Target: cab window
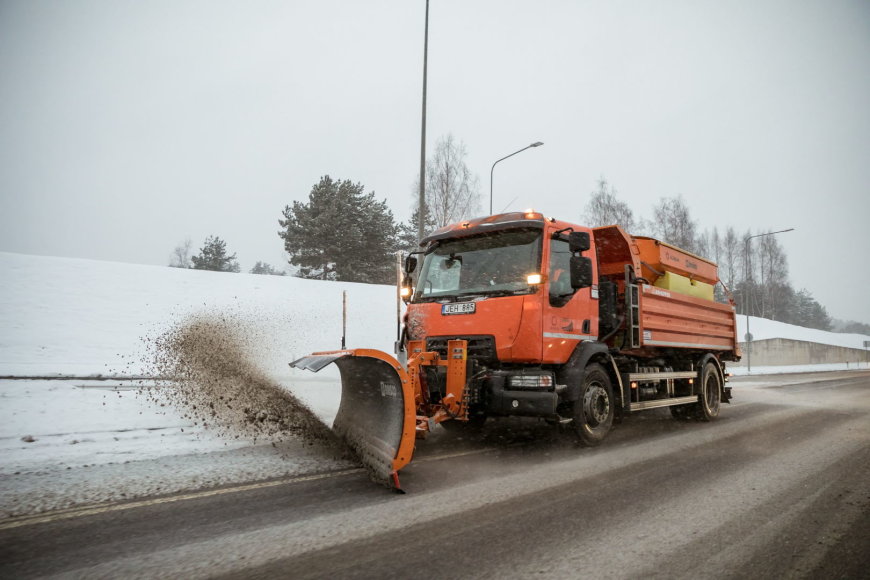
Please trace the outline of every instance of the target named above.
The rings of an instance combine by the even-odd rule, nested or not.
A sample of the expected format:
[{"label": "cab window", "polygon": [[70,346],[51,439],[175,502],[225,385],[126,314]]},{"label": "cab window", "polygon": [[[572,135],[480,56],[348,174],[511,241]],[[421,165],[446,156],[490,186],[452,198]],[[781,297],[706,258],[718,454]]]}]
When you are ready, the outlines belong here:
[{"label": "cab window", "polygon": [[570,282],[570,272],[569,270],[571,254],[567,240],[557,239],[550,239],[549,286],[549,301],[552,306],[564,306],[570,299],[574,292]]}]

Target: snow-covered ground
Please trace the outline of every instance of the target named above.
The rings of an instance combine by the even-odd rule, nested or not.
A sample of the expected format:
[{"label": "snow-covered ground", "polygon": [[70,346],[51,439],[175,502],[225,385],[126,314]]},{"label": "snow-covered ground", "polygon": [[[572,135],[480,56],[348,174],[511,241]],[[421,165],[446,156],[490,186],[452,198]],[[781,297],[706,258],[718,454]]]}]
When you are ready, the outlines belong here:
[{"label": "snow-covered ground", "polygon": [[191,313],[236,315],[256,325],[257,358],[271,374],[288,377],[287,361],[298,354],[341,347],[342,291],[348,291],[348,345],[367,345],[390,352],[395,335],[395,291],[392,287],[349,283],[327,283],[290,277],[221,273],[89,260],[0,253],[0,376],[103,375],[135,375],[147,370],[141,365],[146,345],[142,339],[156,336]]},{"label": "snow-covered ground", "polygon": [[[248,360],[271,381],[301,398],[329,425],[336,411],[341,390],[333,368],[315,375],[290,369],[286,363],[309,352],[340,347],[343,291],[348,295],[347,345],[377,348],[391,353],[396,334],[395,288],[387,286],[311,281],[287,277],[229,274],[87,260],[0,253],[0,376],[71,377],[57,380],[0,380],[0,517],[93,502],[113,500],[260,479],[291,476],[350,466],[328,450],[294,441],[228,439],[203,428],[171,406],[161,406],[149,397],[149,381],[120,379],[149,374],[154,338],[195,313],[223,317],[240,327]],[[782,337],[861,349],[867,336],[826,333],[753,318],[750,326],[755,339]],[[818,368],[753,368],[753,373],[822,370]],[[745,334],[745,317],[740,317],[740,332]]]},{"label": "snow-covered ground", "polygon": [[[750,317],[749,328],[754,341],[776,338],[785,338],[789,339],[863,350],[865,341],[870,341],[870,336],[859,334],[845,334],[801,327],[762,318]],[[739,339],[742,343],[746,333],[747,323],[746,316],[738,315],[737,322]]]},{"label": "snow-covered ground", "polygon": [[0,380],[0,516],[57,508],[84,502],[101,501],[243,481],[304,474],[350,465],[327,450],[290,440],[225,438],[203,428],[171,406],[160,406],[147,396],[151,383],[138,380],[92,380],[97,377],[131,378],[150,373],[154,338],[192,315],[207,315],[241,323],[248,360],[275,383],[301,398],[326,424],[331,424],[341,395],[335,370],[326,369],[317,375],[288,368],[288,362],[312,351],[340,348],[342,330],[342,293],[347,291],[347,345],[369,346],[390,352],[395,335],[395,288],[385,286],[310,281],[287,277],[218,273],[86,260],[0,253],[0,376],[85,377],[59,380]]},{"label": "snow-covered ground", "polygon": [[[806,328],[761,318],[750,317],[749,328],[754,341],[776,338],[781,338],[822,344],[854,349],[865,350],[864,341],[870,341],[870,336],[858,334],[844,334]],[[752,366],[752,375],[829,371],[852,370],[860,368],[870,368],[870,364],[866,362],[852,362],[810,365],[776,366]],[[746,334],[747,322],[747,316],[737,316],[738,335],[742,341]],[[748,375],[746,366],[730,366],[729,371],[736,375]]]}]

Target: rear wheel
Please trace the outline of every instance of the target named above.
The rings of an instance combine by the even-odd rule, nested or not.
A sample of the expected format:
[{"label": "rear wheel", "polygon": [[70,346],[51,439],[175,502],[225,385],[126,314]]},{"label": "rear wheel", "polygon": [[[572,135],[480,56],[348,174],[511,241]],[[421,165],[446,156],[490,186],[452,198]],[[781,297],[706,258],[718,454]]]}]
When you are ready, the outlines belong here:
[{"label": "rear wheel", "polygon": [[695,414],[698,419],[704,421],[710,421],[718,417],[720,411],[721,401],[721,380],[718,369],[714,363],[708,362],[704,367],[701,374],[699,401],[695,406]]},{"label": "rear wheel", "polygon": [[574,429],[581,443],[587,446],[594,446],[600,444],[611,428],[613,423],[615,406],[610,378],[602,366],[597,364],[592,364],[587,367],[581,387],[578,399],[574,402]]}]

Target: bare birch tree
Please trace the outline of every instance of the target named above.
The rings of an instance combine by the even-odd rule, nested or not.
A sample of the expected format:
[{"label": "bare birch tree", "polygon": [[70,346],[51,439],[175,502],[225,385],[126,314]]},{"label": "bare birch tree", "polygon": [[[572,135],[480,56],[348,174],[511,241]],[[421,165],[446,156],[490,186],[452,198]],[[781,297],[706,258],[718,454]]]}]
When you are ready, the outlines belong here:
[{"label": "bare birch tree", "polygon": [[788,307],[785,286],[789,285],[788,278],[788,267],[786,255],[778,239],[774,236],[765,236],[757,238],[758,244],[758,257],[761,280],[761,316],[774,320],[781,319],[784,310]]},{"label": "bare birch tree", "polygon": [[691,252],[696,252],[697,225],[695,221],[691,219],[690,211],[682,195],[669,198],[663,198],[653,209],[653,215],[652,226],[655,234],[660,240]]},{"label": "bare birch tree", "polygon": [[739,270],[743,255],[743,244],[733,228],[729,226],[722,237],[720,254],[717,260],[719,267],[719,277],[729,289],[734,290],[738,280]]},{"label": "bare birch tree", "polygon": [[617,191],[612,185],[608,183],[605,177],[601,176],[597,183],[597,189],[590,194],[589,200],[585,206],[584,217],[585,224],[592,227],[596,227],[617,224],[627,231],[633,233],[636,225],[633,212],[629,205],[616,197]]},{"label": "bare birch tree", "polygon": [[191,260],[192,242],[189,237],[176,246],[172,253],[170,260],[170,267],[181,268],[190,268],[192,265]]},{"label": "bare birch tree", "polygon": [[440,138],[436,144],[433,156],[427,161],[426,172],[426,188],[427,222],[433,222],[436,228],[472,217],[478,211],[480,202],[479,178],[470,171],[465,161],[467,154],[464,142],[456,141],[451,133]]}]

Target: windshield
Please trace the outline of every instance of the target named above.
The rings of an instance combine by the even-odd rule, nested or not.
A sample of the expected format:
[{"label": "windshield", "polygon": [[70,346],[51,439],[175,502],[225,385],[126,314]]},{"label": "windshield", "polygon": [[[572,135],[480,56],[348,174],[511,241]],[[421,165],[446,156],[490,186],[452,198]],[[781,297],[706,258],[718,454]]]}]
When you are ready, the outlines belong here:
[{"label": "windshield", "polygon": [[472,295],[503,295],[529,293],[532,289],[527,282],[527,275],[539,272],[541,248],[540,243],[542,229],[518,229],[501,231],[481,236],[444,240],[431,252],[425,256],[413,301],[423,301],[449,298],[468,297]]}]

